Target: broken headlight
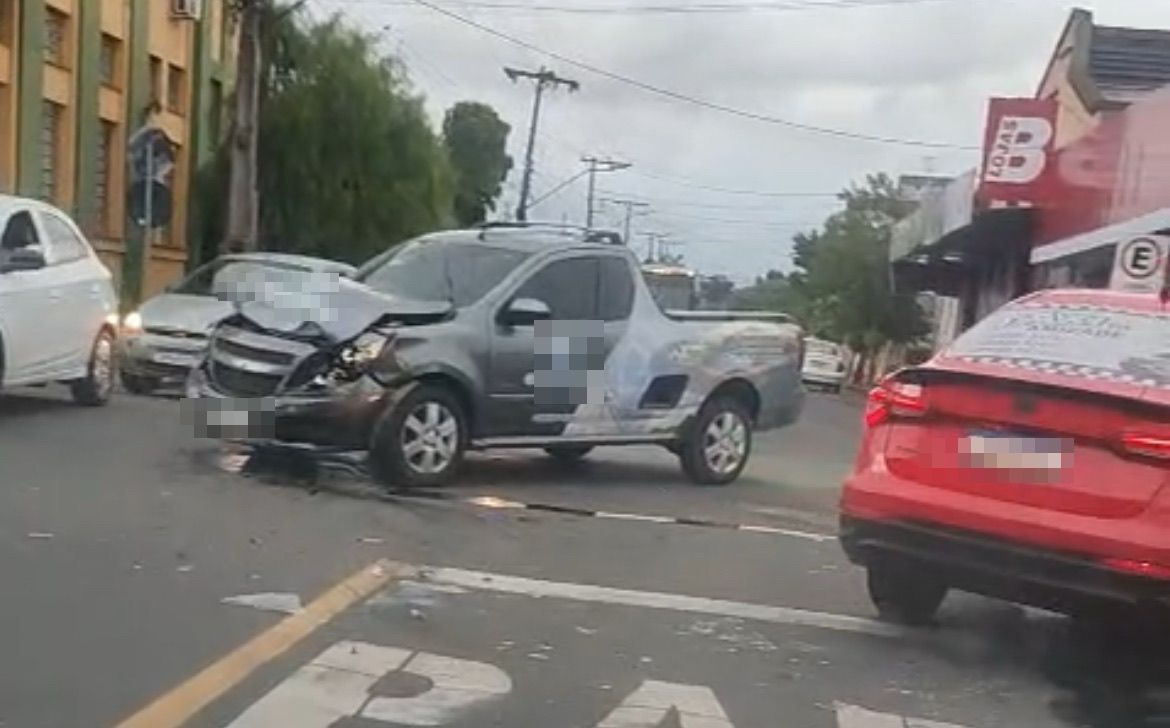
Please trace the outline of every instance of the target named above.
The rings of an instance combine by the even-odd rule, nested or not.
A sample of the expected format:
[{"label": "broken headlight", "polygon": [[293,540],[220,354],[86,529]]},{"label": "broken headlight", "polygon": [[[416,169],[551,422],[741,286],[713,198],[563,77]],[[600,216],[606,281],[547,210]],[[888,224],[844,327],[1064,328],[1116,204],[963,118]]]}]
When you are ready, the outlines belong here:
[{"label": "broken headlight", "polygon": [[338,362],[346,366],[359,369],[378,359],[389,340],[387,336],[377,332],[367,332],[362,334],[342,348],[338,356]]},{"label": "broken headlight", "polygon": [[328,385],[355,381],[365,374],[368,367],[378,360],[389,341],[389,337],[377,332],[370,331],[360,335],[340,348],[332,358],[326,370],[319,374],[313,382],[317,385]]}]

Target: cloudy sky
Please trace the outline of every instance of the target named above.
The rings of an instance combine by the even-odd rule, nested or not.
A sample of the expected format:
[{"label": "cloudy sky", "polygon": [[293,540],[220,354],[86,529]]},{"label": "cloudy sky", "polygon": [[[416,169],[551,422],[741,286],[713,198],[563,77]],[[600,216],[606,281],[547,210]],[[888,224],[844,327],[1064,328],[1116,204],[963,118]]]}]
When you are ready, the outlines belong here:
[{"label": "cloudy sky", "polygon": [[[631,162],[629,170],[598,175],[599,197],[648,202],[645,214],[634,218],[633,246],[644,253],[646,232],[667,234],[689,263],[707,274],[724,273],[743,283],[770,268],[788,269],[792,233],[816,226],[836,206],[831,194],[868,173],[960,173],[976,165],[988,96],[1031,96],[1072,6],[1092,9],[1097,23],[1170,29],[1170,0],[740,0],[424,0],[447,11],[562,57],[558,59],[493,35],[410,0],[315,0],[309,11],[321,20],[334,10],[384,38],[386,51],[400,55],[437,122],[450,104],[468,98],[490,103],[513,128],[508,145],[516,163],[499,207],[509,215],[515,207],[532,100],[532,84],[513,84],[503,75],[503,66],[536,69],[543,65],[582,84],[578,94],[559,89],[547,95],[538,135],[533,191],[538,198],[581,171],[583,154]],[[567,59],[700,100],[801,124],[890,139],[917,140],[950,146],[932,147],[854,140],[741,117],[660,96],[569,63]],[[587,186],[583,177],[531,208],[530,219],[583,222]],[[638,12],[638,7],[743,4],[724,12]],[[620,229],[623,212],[616,205],[600,204],[597,223]]]}]

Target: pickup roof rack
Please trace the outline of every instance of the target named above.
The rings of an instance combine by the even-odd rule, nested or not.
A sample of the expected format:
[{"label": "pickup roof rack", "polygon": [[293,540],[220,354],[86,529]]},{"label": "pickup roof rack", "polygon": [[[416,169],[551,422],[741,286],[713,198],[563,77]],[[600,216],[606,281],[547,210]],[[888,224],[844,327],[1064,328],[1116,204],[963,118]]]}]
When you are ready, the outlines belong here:
[{"label": "pickup roof rack", "polygon": [[624,245],[624,241],[619,233],[611,231],[591,229],[583,226],[563,223],[515,221],[494,221],[478,224],[475,229],[481,230],[479,236],[482,241],[490,230],[543,230],[581,238],[584,242],[617,245]]}]

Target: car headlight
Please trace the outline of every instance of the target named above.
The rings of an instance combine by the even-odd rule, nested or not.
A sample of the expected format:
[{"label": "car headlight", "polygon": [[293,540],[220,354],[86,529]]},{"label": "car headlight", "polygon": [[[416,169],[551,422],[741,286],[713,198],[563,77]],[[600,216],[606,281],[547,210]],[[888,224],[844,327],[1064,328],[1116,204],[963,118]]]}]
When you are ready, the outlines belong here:
[{"label": "car headlight", "polygon": [[135,334],[140,333],[143,329],[143,320],[141,314],[137,311],[133,311],[124,317],[122,324],[122,328],[125,333]]},{"label": "car headlight", "polygon": [[378,359],[389,340],[387,336],[374,332],[365,332],[340,351],[339,360],[342,364],[352,367],[362,367]]}]

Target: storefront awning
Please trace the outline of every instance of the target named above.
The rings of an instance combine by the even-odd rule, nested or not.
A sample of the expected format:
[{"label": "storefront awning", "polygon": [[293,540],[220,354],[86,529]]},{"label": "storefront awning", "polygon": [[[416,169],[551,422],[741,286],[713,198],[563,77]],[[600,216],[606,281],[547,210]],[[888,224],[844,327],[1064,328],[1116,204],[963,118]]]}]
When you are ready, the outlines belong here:
[{"label": "storefront awning", "polygon": [[967,271],[987,260],[1017,251],[1022,255],[1029,244],[1035,209],[1017,207],[985,210],[975,215],[971,222],[949,232],[931,243],[919,246],[905,255],[891,262],[896,288],[900,290],[921,291],[933,291],[941,295],[953,296],[958,294],[968,276]]},{"label": "storefront awning", "polygon": [[1170,229],[1170,208],[1163,208],[1153,212],[1044,245],[1034,247],[1030,258],[1031,264],[1039,264],[1121,242],[1133,237]]}]

